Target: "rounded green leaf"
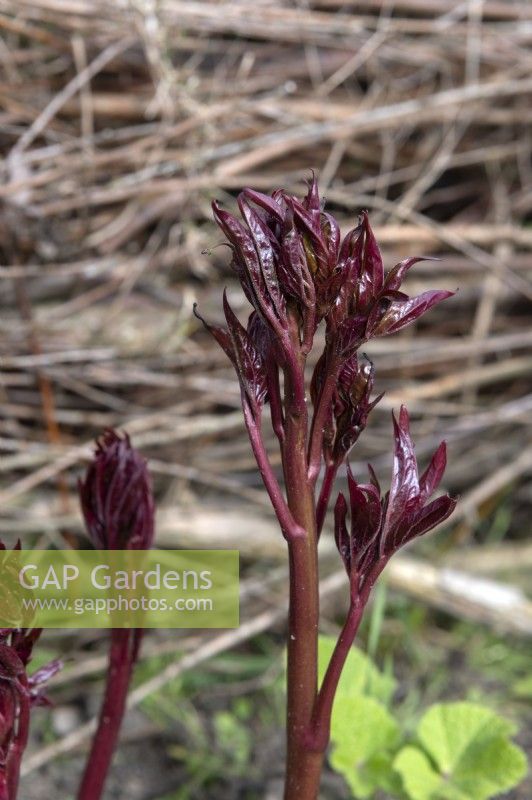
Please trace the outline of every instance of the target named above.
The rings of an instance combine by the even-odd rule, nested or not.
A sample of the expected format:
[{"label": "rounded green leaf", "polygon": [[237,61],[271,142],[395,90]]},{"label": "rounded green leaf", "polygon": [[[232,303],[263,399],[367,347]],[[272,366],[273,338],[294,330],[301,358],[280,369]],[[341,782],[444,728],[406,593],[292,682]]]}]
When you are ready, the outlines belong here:
[{"label": "rounded green leaf", "polygon": [[417,748],[409,746],[402,749],[397,756],[393,764],[394,769],[400,774],[406,791],[411,800],[432,800],[441,784],[441,775],[434,770],[425,754]]},{"label": "rounded green leaf", "polygon": [[403,748],[394,763],[394,767],[400,774],[406,791],[413,800],[488,800],[516,786],[526,774],[526,758],[522,750],[511,742],[509,737],[515,732],[514,725],[484,706],[463,702],[433,705],[420,721],[417,732],[422,750],[415,747]]},{"label": "rounded green leaf", "polygon": [[333,748],[330,758],[330,762],[333,768],[342,774],[356,797],[364,798],[371,796],[378,787],[390,790],[393,783],[392,754],[399,743],[399,727],[383,705],[372,698],[359,696],[339,698],[333,710],[331,729],[331,741]]}]

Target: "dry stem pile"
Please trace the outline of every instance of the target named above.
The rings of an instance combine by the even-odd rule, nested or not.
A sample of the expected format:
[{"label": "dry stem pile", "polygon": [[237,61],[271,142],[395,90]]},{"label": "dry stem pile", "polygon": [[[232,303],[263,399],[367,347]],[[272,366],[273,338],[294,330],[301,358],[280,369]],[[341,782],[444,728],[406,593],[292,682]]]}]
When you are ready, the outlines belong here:
[{"label": "dry stem pile", "polygon": [[[273,530],[243,431],[235,382],[223,358],[190,316],[194,298],[207,315],[221,283],[235,286],[211,219],[209,201],[213,195],[231,205],[231,195],[246,184],[265,191],[279,184],[299,193],[311,167],[318,169],[328,203],[348,225],[366,207],[390,265],[406,255],[423,253],[443,258],[415,268],[409,286],[460,288],[457,297],[431,317],[430,330],[375,342],[367,352],[378,360],[378,390],[388,390],[352,466],[357,471],[370,455],[377,468],[388,469],[379,457],[391,435],[389,409],[404,399],[413,413],[421,458],[448,430],[450,451],[449,489],[462,494],[452,539],[462,544],[510,493],[516,533],[532,501],[524,476],[532,471],[532,301],[530,142],[532,10],[527,2],[420,0],[346,2],[319,0],[306,4],[145,0],[1,0],[0,86],[2,167],[0,235],[1,250],[1,450],[0,535],[39,545],[81,532],[72,485],[92,438],[106,426],[125,427],[150,457],[162,499],[159,543],[214,542],[277,553]],[[512,563],[531,563],[530,546],[518,546]],[[247,530],[252,519],[255,536],[238,539],[238,528]],[[524,628],[532,630],[530,606],[526,606]],[[198,510],[194,501],[200,494],[209,500]],[[396,583],[409,588],[404,573]]]}]

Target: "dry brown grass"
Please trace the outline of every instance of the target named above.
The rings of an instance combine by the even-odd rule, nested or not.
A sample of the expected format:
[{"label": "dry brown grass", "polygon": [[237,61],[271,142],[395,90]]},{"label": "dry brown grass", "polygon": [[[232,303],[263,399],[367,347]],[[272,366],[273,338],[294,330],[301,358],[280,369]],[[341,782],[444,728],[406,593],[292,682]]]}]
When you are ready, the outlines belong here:
[{"label": "dry brown grass", "polygon": [[[0,234],[2,287],[0,417],[1,473],[0,536],[39,546],[81,533],[74,481],[94,437],[106,426],[125,427],[150,457],[160,499],[159,542],[235,546],[276,559],[281,549],[243,432],[236,383],[224,359],[190,316],[194,298],[211,317],[219,313],[221,285],[235,288],[210,217],[209,200],[215,195],[228,203],[243,184],[267,190],[280,184],[299,192],[313,166],[329,202],[346,226],[367,206],[390,265],[408,252],[440,256],[442,260],[415,267],[410,287],[460,288],[457,296],[432,315],[425,325],[400,337],[375,341],[367,350],[376,363],[378,386],[388,392],[352,461],[359,471],[369,457],[385,474],[390,441],[389,409],[405,399],[414,414],[419,453],[425,454],[446,433],[450,446],[449,488],[462,494],[451,542],[469,544],[479,521],[489,521],[505,497],[513,515],[509,532],[520,541],[532,504],[529,479],[532,468],[532,250],[530,161],[532,8],[525,2],[435,0],[275,2],[218,2],[165,0],[0,0],[0,104],[2,163]],[[530,602],[502,617],[459,597],[427,566],[421,584],[424,598],[451,611],[524,633],[532,630]],[[251,581],[248,613],[257,614],[239,634],[206,642],[204,656],[233,645],[279,620],[275,591]],[[531,547],[518,541],[483,554],[471,548],[455,557],[482,571],[511,570],[531,563]],[[422,562],[402,561],[390,578],[398,588],[416,593],[408,568],[422,574]],[[35,768],[87,737],[83,728],[54,748],[40,752],[26,768]],[[174,667],[178,671],[201,662],[201,655]]]},{"label": "dry brown grass", "polygon": [[[210,220],[209,197],[226,199],[245,183],[266,189],[281,183],[298,191],[311,166],[318,169],[327,198],[348,225],[361,207],[369,207],[390,263],[408,251],[442,255],[442,261],[418,267],[412,283],[459,287],[459,294],[422,330],[371,347],[387,394],[359,460],[382,449],[388,435],[387,409],[404,397],[423,418],[416,426],[423,450],[446,429],[453,447],[449,483],[466,493],[461,515],[469,519],[530,470],[532,406],[530,304],[532,296],[530,155],[531,13],[528,3],[419,1],[345,3],[323,0],[307,5],[126,0],[115,3],[80,0],[5,0],[0,4],[2,137],[1,238],[2,323],[2,533],[57,532],[77,524],[71,472],[88,450],[87,442],[106,425],[126,426],[154,458],[154,468],[166,488],[212,484],[255,502],[259,497],[237,413],[219,413],[238,404],[237,390],[221,357],[195,328],[189,309],[195,296],[208,308],[230,277],[215,269],[226,262],[224,249],[201,253],[219,240]],[[249,479],[227,478],[227,460]],[[166,495],[179,508],[183,493]]]}]

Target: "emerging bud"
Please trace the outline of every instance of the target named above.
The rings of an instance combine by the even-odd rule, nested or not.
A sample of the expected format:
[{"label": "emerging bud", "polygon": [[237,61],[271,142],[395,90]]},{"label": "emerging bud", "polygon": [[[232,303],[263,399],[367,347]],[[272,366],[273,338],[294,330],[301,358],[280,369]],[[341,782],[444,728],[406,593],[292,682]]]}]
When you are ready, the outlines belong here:
[{"label": "emerging bud", "polygon": [[382,393],[372,400],[370,398],[374,381],[374,368],[370,361],[361,364],[355,353],[344,365],[340,371],[338,385],[334,400],[334,413],[336,430],[333,449],[332,458],[335,463],[339,464],[344,460],[366,426],[369,414],[382,398]]},{"label": "emerging bud", "polygon": [[351,523],[349,532],[346,523],[348,508],[343,494],[339,494],[335,509],[335,537],[337,546],[351,581],[352,594],[356,595],[367,580],[373,581],[376,576],[375,571],[380,571],[395,552],[405,544],[429,531],[450,516],[456,505],[456,500],[448,495],[443,495],[427,504],[428,500],[440,483],[446,464],[446,447],[444,441],[440,444],[424,473],[419,477],[417,462],[409,429],[409,416],[406,408],[402,405],[398,422],[393,416],[395,443],[395,450],[391,489],[382,499],[379,485],[374,473],[370,470],[371,480],[369,484],[358,484],[348,467],[348,481]]},{"label": "emerging bud", "polygon": [[370,338],[395,333],[412,323],[438,303],[452,296],[453,292],[442,290],[430,290],[412,298],[400,290],[401,284],[409,269],[424,258],[416,257],[408,258],[396,265],[385,275],[381,253],[369,222],[368,213],[363,212],[359,226],[347,234],[341,246],[340,259],[344,278],[337,301],[328,321],[328,338],[334,342],[338,353],[347,357]]},{"label": "emerging bud", "polygon": [[114,430],[108,430],[96,444],[95,454],[87,470],[84,481],[79,481],[79,492],[82,511],[87,531],[95,547],[101,549],[150,549],[154,535],[154,501],[146,462],[132,446],[128,436],[120,437]]}]

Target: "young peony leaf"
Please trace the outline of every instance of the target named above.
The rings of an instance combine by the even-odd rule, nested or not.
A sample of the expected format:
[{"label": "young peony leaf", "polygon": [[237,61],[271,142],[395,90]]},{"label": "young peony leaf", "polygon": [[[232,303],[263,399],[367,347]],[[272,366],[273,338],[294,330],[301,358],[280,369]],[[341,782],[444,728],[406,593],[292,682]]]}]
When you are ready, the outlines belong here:
[{"label": "young peony leaf", "polygon": [[423,750],[417,750],[417,757],[412,753],[416,748],[407,748],[399,753],[394,768],[401,774],[405,788],[413,800],[437,800],[451,798],[458,800],[485,800],[495,797],[517,785],[526,774],[526,758],[522,750],[510,741],[510,737],[515,731],[514,726],[484,706],[465,702],[432,705],[420,721],[417,731],[419,742]]},{"label": "young peony leaf", "polygon": [[446,299],[453,296],[453,292],[442,290],[429,290],[418,296],[404,300],[399,300],[393,301],[380,321],[372,331],[374,336],[380,336],[395,333],[402,329],[416,320],[437,304]]},{"label": "young peony leaf", "polygon": [[266,295],[273,305],[278,317],[282,318],[285,306],[283,297],[280,291],[276,271],[276,254],[272,246],[271,235],[266,224],[248,204],[240,194],[238,202],[240,210],[248,226],[251,237],[254,244],[259,263]]},{"label": "young peony leaf", "polygon": [[378,788],[391,793],[397,788],[392,770],[393,754],[400,741],[400,733],[398,724],[381,703],[369,696],[340,697],[332,716],[331,733],[332,752],[330,756],[331,767],[342,774],[356,798],[370,798]]},{"label": "young peony leaf", "polygon": [[359,304],[364,308],[374,299],[379,296],[382,290],[384,281],[384,268],[381,253],[369,223],[368,212],[362,212],[362,228],[355,253],[360,259],[358,294],[359,293]]},{"label": "young peony leaf", "polygon": [[231,361],[236,371],[242,390],[256,411],[262,405],[265,400],[267,392],[267,379],[265,363],[270,354],[271,344],[268,328],[256,310],[250,316],[247,330],[239,321],[228,302],[226,289],[223,295],[223,307],[227,325],[226,329],[217,325],[212,325],[203,318],[194,305],[194,313],[219,344]]},{"label": "young peony leaf", "polygon": [[284,325],[284,300],[280,293],[274,267],[274,255],[267,235],[259,217],[245,204],[247,228],[235,216],[213,203],[213,212],[215,220],[226,236],[233,250],[233,265],[246,296],[255,309],[273,324],[277,322]]},{"label": "young peony leaf", "polygon": [[381,552],[390,554],[416,537],[424,534],[449,517],[456,505],[456,500],[447,495],[439,497],[428,505],[424,504],[438,486],[446,466],[446,448],[445,443],[440,444],[423,475],[419,477],[414,444],[410,434],[409,417],[406,407],[401,406],[398,422],[393,415],[394,436],[395,442],[392,481],[387,503],[383,534],[381,540]]},{"label": "young peony leaf", "polygon": [[272,220],[277,222],[282,223],[284,217],[283,208],[276,199],[258,191],[246,188],[241,191],[241,196],[247,200],[252,202],[256,205],[263,209]]},{"label": "young peony leaf", "polygon": [[[234,357],[233,361],[242,389],[252,404],[262,405],[266,395],[266,374],[263,359],[260,353],[256,348],[249,335],[234,313],[229,303],[225,289],[223,299],[223,307],[229,333],[232,343]],[[254,325],[253,325],[254,333],[258,334]],[[252,315],[252,324],[254,319]]]}]

